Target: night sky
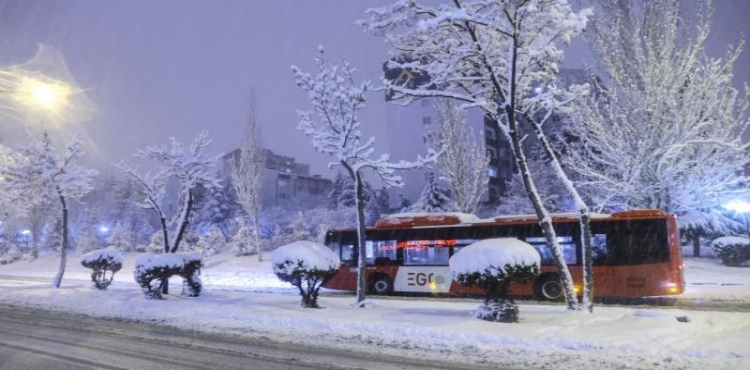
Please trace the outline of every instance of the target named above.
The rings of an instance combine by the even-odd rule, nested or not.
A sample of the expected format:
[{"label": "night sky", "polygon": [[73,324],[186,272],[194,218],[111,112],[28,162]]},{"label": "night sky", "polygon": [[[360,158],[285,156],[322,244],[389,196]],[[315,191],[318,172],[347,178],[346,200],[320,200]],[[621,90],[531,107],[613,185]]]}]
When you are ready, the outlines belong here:
[{"label": "night sky", "polygon": [[[338,0],[308,1],[283,0],[263,1],[188,1],[0,0],[0,66],[22,63],[33,57],[40,42],[63,52],[70,73],[97,107],[97,113],[83,127],[97,147],[92,153],[102,164],[129,158],[136,148],[164,142],[171,134],[187,142],[203,129],[208,129],[214,141],[213,152],[222,153],[239,146],[250,97],[255,92],[265,145],[278,153],[297,157],[300,162],[312,163],[314,172],[329,175],[325,168],[328,158],[314,152],[308,139],[298,132],[296,109],[308,109],[307,95],[295,86],[289,65],[295,64],[312,72],[312,59],[319,45],[324,45],[330,58],[346,58],[361,72],[360,76],[377,82],[387,50],[381,39],[362,33],[354,21],[364,17],[364,9],[388,4],[392,1],[360,1]],[[750,0],[717,0],[709,52],[718,56],[731,44],[736,44],[749,26]],[[362,118],[370,133],[380,137],[385,105],[379,92],[372,94]],[[750,53],[744,52],[736,68],[736,82],[750,81]],[[586,54],[582,45],[573,45],[568,56],[568,66],[582,67]]]}]

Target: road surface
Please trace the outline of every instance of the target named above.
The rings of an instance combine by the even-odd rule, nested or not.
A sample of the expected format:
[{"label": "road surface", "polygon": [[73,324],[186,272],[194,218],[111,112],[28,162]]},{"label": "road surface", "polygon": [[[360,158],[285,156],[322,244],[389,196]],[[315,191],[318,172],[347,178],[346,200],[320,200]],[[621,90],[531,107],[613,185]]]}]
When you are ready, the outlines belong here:
[{"label": "road surface", "polygon": [[123,370],[144,369],[152,370],[189,369],[257,369],[261,370],[336,369],[483,369],[465,364],[435,364],[422,359],[411,359],[387,357],[380,355],[281,344],[270,341],[202,333],[157,325],[118,320],[96,318],[80,315],[0,305],[0,369],[28,370],[80,370],[87,369]]}]

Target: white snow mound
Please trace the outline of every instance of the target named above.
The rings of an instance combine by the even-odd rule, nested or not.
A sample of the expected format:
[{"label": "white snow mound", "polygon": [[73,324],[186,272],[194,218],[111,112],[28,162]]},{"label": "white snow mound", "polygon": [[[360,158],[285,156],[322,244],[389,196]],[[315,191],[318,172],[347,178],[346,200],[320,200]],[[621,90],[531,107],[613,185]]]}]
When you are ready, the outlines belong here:
[{"label": "white snow mound", "polygon": [[509,238],[497,238],[493,239],[486,239],[470,245],[462,249],[450,258],[449,263],[450,268],[454,276],[461,274],[468,274],[476,272],[482,272],[486,270],[498,270],[502,269],[507,265],[525,265],[530,266],[534,265],[539,266],[541,261],[540,256],[536,249],[529,244],[517,239]]}]

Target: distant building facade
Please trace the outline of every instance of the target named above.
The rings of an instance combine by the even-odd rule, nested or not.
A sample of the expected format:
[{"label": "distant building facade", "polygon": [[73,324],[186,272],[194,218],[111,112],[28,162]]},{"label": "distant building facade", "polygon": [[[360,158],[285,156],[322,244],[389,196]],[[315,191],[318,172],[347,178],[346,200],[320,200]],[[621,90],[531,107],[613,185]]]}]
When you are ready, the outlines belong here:
[{"label": "distant building facade", "polygon": [[[386,139],[389,152],[395,160],[404,159],[409,160],[415,158],[417,154],[426,153],[427,147],[435,148],[440,123],[435,110],[435,98],[425,98],[407,106],[396,104],[386,104]],[[486,203],[497,204],[506,192],[508,184],[517,170],[513,153],[509,142],[498,125],[490,120],[478,109],[469,109],[466,113],[466,118],[470,128],[478,139],[482,141],[489,157],[487,191],[482,201]],[[393,190],[413,202],[418,198],[425,184],[427,172],[436,170],[422,169],[400,173],[405,183],[405,187]],[[558,83],[562,86],[586,83],[588,79],[586,72],[581,69],[561,69]],[[408,83],[410,77],[423,83],[429,78],[423,76],[411,76],[409,72],[384,69],[386,78]],[[564,120],[560,115],[553,115],[550,121],[545,124],[544,129],[550,133],[561,130]],[[524,141],[525,148],[528,149],[535,144],[533,132],[527,124],[523,126],[524,133],[530,138]],[[386,92],[385,100],[392,100],[394,94]],[[397,201],[399,197],[391,195],[391,199]],[[539,89],[545,88],[540,85]]]},{"label": "distant building facade", "polygon": [[[294,157],[279,155],[268,149],[263,149],[262,155],[264,164],[261,175],[262,199],[262,207],[267,208],[294,205],[295,207],[310,208],[323,204],[328,193],[331,189],[332,181],[316,174],[310,175],[310,165],[296,162]],[[232,179],[232,168],[237,164],[241,154],[241,149],[236,149],[222,156],[221,178]]]}]

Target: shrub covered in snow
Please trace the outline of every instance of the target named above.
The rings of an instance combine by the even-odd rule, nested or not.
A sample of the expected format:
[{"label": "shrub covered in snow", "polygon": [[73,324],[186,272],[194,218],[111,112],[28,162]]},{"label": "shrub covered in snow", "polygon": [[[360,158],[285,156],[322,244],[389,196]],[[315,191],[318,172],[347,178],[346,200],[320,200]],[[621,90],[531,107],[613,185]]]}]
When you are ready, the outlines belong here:
[{"label": "shrub covered in snow", "polygon": [[711,244],[716,254],[726,266],[741,266],[746,262],[750,261],[750,240],[746,237],[738,237],[721,237],[713,240]]},{"label": "shrub covered in snow", "polygon": [[[115,273],[121,269],[123,261],[121,252],[113,249],[103,249],[93,251],[81,256],[81,263],[84,267],[92,269],[91,279],[97,289],[104,290],[111,284]],[[107,272],[109,272],[109,277],[107,277]]]},{"label": "shrub covered in snow", "polygon": [[161,289],[161,283],[176,275],[182,277],[184,281],[182,295],[194,297],[199,296],[202,289],[202,283],[199,276],[203,264],[201,254],[196,252],[184,253],[150,254],[139,257],[136,261],[136,266],[134,272],[134,276],[136,283],[138,283],[147,299],[162,299]]},{"label": "shrub covered in snow", "polygon": [[253,253],[258,250],[252,247],[252,235],[250,231],[244,223],[245,222],[241,222],[239,227],[233,238],[234,245],[232,249],[232,253],[236,256],[245,256],[255,254]]},{"label": "shrub covered in snow", "polygon": [[21,259],[22,255],[21,251],[14,242],[10,247],[0,258],[0,265],[10,264]]},{"label": "shrub covered in snow", "polygon": [[302,299],[302,306],[306,308],[319,308],[317,300],[320,287],[333,277],[337,273],[340,266],[340,259],[333,251],[322,245],[309,241],[298,241],[275,249],[272,254],[272,263],[273,271],[280,280],[287,282],[298,288]]},{"label": "shrub covered in snow", "polygon": [[164,245],[164,235],[162,230],[157,230],[152,236],[149,243],[146,247],[146,252],[154,254],[164,253],[165,248]]},{"label": "shrub covered in snow", "polygon": [[485,304],[478,309],[476,313],[478,318],[490,321],[511,322],[518,322],[518,307],[507,293],[511,282],[527,283],[539,274],[540,260],[540,255],[531,245],[516,239],[503,238],[483,240],[463,248],[449,259],[449,263],[453,278],[462,285],[479,287],[486,292]]},{"label": "shrub covered in snow", "polygon": [[225,246],[225,240],[221,231],[217,228],[212,228],[209,234],[204,236],[200,236],[196,243],[190,249],[201,253],[205,261],[208,261],[212,256],[220,253],[220,250]]}]

